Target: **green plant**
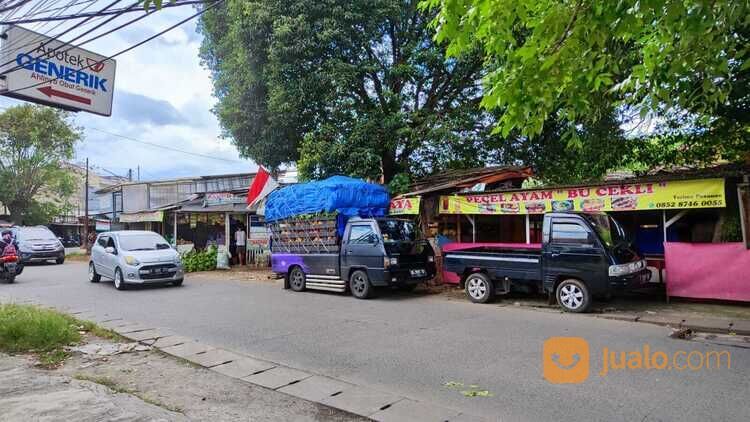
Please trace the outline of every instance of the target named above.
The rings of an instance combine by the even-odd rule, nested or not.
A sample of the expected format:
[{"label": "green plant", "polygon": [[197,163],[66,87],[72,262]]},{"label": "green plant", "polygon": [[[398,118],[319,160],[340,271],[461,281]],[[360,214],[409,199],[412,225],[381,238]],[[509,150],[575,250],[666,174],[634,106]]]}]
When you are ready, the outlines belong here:
[{"label": "green plant", "polygon": [[742,234],[741,223],[739,217],[736,213],[726,213],[725,219],[722,225],[721,230],[721,240],[724,242],[737,242],[742,241]]},{"label": "green plant", "polygon": [[81,341],[81,336],[78,330],[78,322],[73,318],[58,312],[29,305],[8,304],[0,306],[0,350],[11,353],[20,352],[50,352]]},{"label": "green plant", "polygon": [[204,250],[200,251],[196,250],[192,250],[186,253],[182,254],[182,262],[186,272],[208,271],[216,269],[217,249],[215,246],[211,246]]}]

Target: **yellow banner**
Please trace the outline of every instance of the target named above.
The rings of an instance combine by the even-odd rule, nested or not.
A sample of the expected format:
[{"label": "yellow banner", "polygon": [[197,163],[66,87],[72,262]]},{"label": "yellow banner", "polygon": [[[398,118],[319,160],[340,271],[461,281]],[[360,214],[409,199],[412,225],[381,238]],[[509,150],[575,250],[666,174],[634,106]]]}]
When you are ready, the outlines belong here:
[{"label": "yellow banner", "polygon": [[391,200],[389,214],[392,215],[417,215],[419,214],[421,199],[420,197],[413,197],[409,198],[403,198],[395,199]]},{"label": "yellow banner", "polygon": [[538,190],[534,190],[463,195],[440,196],[440,214],[538,214],[554,211],[622,211],[726,207],[725,198],[724,179],[712,179],[669,181],[648,183],[609,185]]}]

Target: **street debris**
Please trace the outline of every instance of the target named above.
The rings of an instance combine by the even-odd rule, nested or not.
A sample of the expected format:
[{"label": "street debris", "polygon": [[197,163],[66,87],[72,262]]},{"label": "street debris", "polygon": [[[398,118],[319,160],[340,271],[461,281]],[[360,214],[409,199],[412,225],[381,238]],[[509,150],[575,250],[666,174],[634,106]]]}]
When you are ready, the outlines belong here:
[{"label": "street debris", "polygon": [[460,390],[462,388],[465,387],[465,383],[454,381],[448,381],[443,384],[444,387],[455,390],[459,390],[463,396],[468,397],[493,397],[494,395],[490,391],[481,389],[480,385],[472,384],[468,385],[468,390]]},{"label": "street debris", "polygon": [[680,339],[689,340],[693,338],[694,334],[693,330],[689,328],[681,328],[683,329],[679,329],[673,330],[673,331],[669,336],[672,338]]},{"label": "street debris", "polygon": [[71,352],[77,352],[89,356],[103,357],[108,356],[112,356],[125,353],[148,351],[152,349],[152,347],[134,342],[130,343],[89,343],[84,345],[67,348],[67,350]]}]

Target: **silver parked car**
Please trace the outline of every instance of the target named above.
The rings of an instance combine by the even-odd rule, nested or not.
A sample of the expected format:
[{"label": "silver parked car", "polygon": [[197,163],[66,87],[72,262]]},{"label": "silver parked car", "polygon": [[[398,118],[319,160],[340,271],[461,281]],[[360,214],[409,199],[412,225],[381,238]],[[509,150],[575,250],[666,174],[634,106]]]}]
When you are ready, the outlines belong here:
[{"label": "silver parked car", "polygon": [[99,234],[92,248],[89,266],[89,280],[94,283],[99,282],[102,276],[113,279],[115,287],[119,290],[125,289],[128,284],[165,284],[170,283],[178,287],[183,283],[184,271],[178,252],[170,246],[164,238],[156,233],[148,231],[113,231]]}]

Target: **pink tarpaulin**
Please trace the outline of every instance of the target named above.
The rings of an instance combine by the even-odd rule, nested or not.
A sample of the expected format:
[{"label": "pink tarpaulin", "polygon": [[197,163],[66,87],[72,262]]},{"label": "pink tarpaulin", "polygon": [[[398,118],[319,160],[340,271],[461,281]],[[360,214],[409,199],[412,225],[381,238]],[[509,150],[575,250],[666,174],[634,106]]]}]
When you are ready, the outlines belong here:
[{"label": "pink tarpaulin", "polygon": [[[536,243],[532,244],[520,243],[449,243],[442,246],[441,249],[444,256],[446,252],[462,250],[479,247],[491,247],[515,249],[541,250],[541,244]],[[442,272],[443,276],[443,282],[450,284],[459,284],[461,275],[443,270]]]},{"label": "pink tarpaulin", "polygon": [[688,243],[666,242],[665,246],[666,276],[667,295],[678,297],[743,301],[750,301],[750,251],[741,243]]}]

